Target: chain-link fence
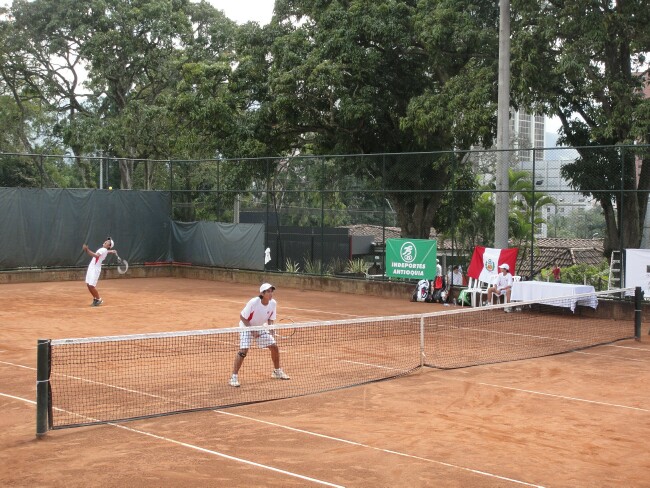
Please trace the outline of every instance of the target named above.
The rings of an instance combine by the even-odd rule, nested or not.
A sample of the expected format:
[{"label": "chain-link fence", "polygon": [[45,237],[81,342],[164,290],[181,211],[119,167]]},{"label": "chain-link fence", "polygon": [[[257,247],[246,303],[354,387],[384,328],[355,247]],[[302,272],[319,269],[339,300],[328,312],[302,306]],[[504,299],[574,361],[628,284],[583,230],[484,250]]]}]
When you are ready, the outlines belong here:
[{"label": "chain-link fence", "polygon": [[[266,242],[275,257],[269,266],[278,270],[324,273],[356,273],[381,266],[383,243],[390,237],[436,238],[444,265],[467,264],[475,245],[493,246],[495,212],[509,213],[509,246],[520,248],[518,273],[528,277],[539,276],[555,262],[565,266],[576,264],[600,266],[612,250],[641,247],[650,181],[650,165],[643,165],[650,152],[649,145],[568,148],[516,149],[509,151],[509,171],[508,208],[495,208],[496,192],[494,176],[498,151],[484,150],[394,154],[305,156],[251,159],[179,160],[153,161],[117,159],[103,156],[81,157],[44,155],[0,154],[0,185],[48,188],[93,188],[171,192],[170,219],[183,222],[200,221],[266,223]],[[347,256],[341,253],[340,241],[349,241]]]}]

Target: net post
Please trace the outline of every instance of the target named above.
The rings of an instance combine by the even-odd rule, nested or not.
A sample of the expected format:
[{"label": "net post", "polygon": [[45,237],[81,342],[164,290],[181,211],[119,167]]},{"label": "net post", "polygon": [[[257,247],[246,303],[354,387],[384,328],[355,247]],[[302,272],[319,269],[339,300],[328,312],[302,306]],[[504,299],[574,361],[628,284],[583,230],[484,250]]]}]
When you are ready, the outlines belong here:
[{"label": "net post", "polygon": [[37,340],[37,373],[36,396],[36,436],[41,437],[45,435],[51,426],[50,405],[50,386],[49,382],[50,374],[50,355],[51,349],[50,344],[50,340],[42,339]]},{"label": "net post", "polygon": [[422,370],[424,366],[425,360],[425,355],[424,332],[424,316],[423,314],[420,318],[420,370]]},{"label": "net post", "polygon": [[642,307],[643,293],[641,287],[637,286],[635,289],[635,293],[634,297],[635,303],[635,340],[640,341],[641,337]]}]

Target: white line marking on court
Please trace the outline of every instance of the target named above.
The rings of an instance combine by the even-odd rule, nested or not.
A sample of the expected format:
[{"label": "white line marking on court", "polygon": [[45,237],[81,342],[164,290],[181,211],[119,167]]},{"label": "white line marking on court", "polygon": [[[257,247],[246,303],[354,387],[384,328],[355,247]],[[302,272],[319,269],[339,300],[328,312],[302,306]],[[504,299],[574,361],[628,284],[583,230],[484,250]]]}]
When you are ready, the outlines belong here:
[{"label": "white line marking on court", "polygon": [[322,485],[339,488],[344,488],[343,485],[339,485],[284,470],[233,456],[180,441],[150,433],[137,429],[111,423],[109,425],[132,432],[140,434],[160,440],[168,442],[201,452],[214,455],[226,459],[250,465],[256,467],[268,470],[307,481]]},{"label": "white line marking on court", "polygon": [[[321,314],[336,315],[346,317],[355,317],[362,318],[366,316],[345,313],[341,313],[329,311],[325,311],[316,309],[308,309],[293,307],[289,307],[283,306],[282,309],[285,310],[293,310],[316,313]],[[212,298],[209,300],[214,301],[240,304],[243,302],[240,300],[232,300],[220,298]],[[183,303],[199,302],[204,303],[206,299],[194,300],[185,300],[184,298]],[[137,306],[140,307],[139,303]]]},{"label": "white line marking on court", "polygon": [[320,310],[314,309],[306,309],[302,308],[290,307],[283,306],[282,309],[285,310],[292,310],[322,314],[339,315],[339,316],[350,317],[362,318],[367,317],[364,315],[360,315],[344,313],[339,313]]},{"label": "white line marking on court", "polygon": [[18,397],[3,393],[0,392],[0,396],[8,398],[25,402],[35,405],[36,405],[36,401],[31,400],[19,397]]},{"label": "white line marking on court", "polygon": [[562,395],[560,395],[542,392],[505,386],[479,382],[478,384],[488,386],[511,390],[523,392],[537,395],[546,396],[563,399],[606,406],[626,409],[644,412],[650,412],[650,410],[642,408],[624,405],[586,399]]},{"label": "white line marking on court", "polygon": [[[107,425],[117,428],[174,444],[201,452],[214,455],[225,459],[250,465],[256,467],[264,469],[321,485],[339,488],[344,488],[344,486],[336,484],[284,470],[270,466],[258,463],[245,459],[232,456],[216,451],[166,437],[161,436],[141,430],[113,423],[107,423]],[[6,394],[0,392],[0,396],[5,397],[35,405],[37,403],[31,400]]]},{"label": "white line marking on court", "polygon": [[[306,434],[378,451],[427,462],[470,472],[481,475],[495,478],[527,486],[543,488],[541,485],[536,485],[486,472],[448,463],[390,450],[367,445],[352,441],[282,425],[273,423],[220,410],[211,410],[216,413],[233,416],[282,428]],[[190,448],[209,453],[229,459],[249,464],[303,479],[328,486],[340,486],[323,481],[307,477],[294,473],[288,472],[275,468],[239,458],[235,458],[228,455],[171,439],[166,438],[118,424],[108,422],[107,425],[109,425],[163,440]],[[34,404],[37,402],[0,393],[0,395]],[[16,366],[32,370],[36,368],[8,363],[3,363],[6,364]],[[66,412],[70,414],[78,415],[72,412]],[[56,410],[62,410],[55,407]]]},{"label": "white line marking on court", "polygon": [[22,365],[4,361],[0,361],[0,364],[3,364],[16,367],[32,370],[36,371],[36,368]]},{"label": "white line marking on court", "polygon": [[627,358],[609,354],[590,353],[582,351],[573,351],[577,354],[580,354],[590,356],[604,357],[615,360],[625,361],[629,361],[647,363],[647,359]]},{"label": "white line marking on court", "polygon": [[[585,399],[576,397],[554,394],[532,390],[518,388],[482,382],[471,382],[480,385],[509,390],[517,391],[536,395],[545,396],[568,400],[606,406],[638,411],[643,412],[650,412],[650,410],[643,408],[605,402]],[[466,379],[438,376],[438,378],[453,381],[466,382],[464,383],[470,382]]]},{"label": "white line marking on court", "polygon": [[288,426],[250,417],[221,410],[212,410],[216,413],[235,417],[260,423],[296,432],[356,446],[417,460],[465,471],[514,483],[532,487],[543,488],[542,485],[537,485],[483,471],[465,467],[445,462],[422,457],[401,452],[372,446],[354,441],[331,436]]},{"label": "white line marking on court", "polygon": [[613,344],[608,344],[610,345],[606,345],[603,347],[609,347],[625,349],[636,350],[646,352],[650,352],[650,348],[643,348],[637,347],[625,346]]}]

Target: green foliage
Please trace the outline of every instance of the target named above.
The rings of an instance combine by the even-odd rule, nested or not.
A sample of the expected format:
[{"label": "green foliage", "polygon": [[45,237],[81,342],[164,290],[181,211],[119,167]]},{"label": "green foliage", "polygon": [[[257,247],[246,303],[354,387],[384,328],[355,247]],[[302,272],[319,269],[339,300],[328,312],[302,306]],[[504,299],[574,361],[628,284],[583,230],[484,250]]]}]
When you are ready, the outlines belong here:
[{"label": "green foliage", "polygon": [[[608,231],[605,242],[606,250],[619,247],[619,234],[623,237],[624,245],[634,247],[639,245],[650,184],[650,165],[643,164],[639,178],[635,178],[636,164],[634,155],[608,149],[599,153],[588,146],[611,146],[636,142],[649,143],[648,101],[642,96],[643,75],[647,70],[646,57],[650,47],[650,35],[647,27],[650,23],[650,10],[645,0],[632,0],[624,2],[593,2],[589,0],[574,0],[570,2],[540,2],[536,0],[513,0],[512,7],[517,14],[513,16],[512,63],[513,92],[516,104],[560,118],[562,125],[560,143],[578,147],[581,158],[563,168],[563,177],[569,178],[575,188],[597,199],[603,208]],[[621,190],[629,191],[637,189],[643,190],[630,198],[623,198]]]},{"label": "green foliage", "polygon": [[566,215],[552,213],[548,214],[547,222],[548,228],[548,237],[593,239],[594,237],[601,238],[605,235],[605,222],[602,209],[596,208],[592,208],[586,209],[582,208],[578,208],[571,211]]},{"label": "green foliage", "polygon": [[345,271],[347,273],[352,273],[361,275],[365,276],[368,268],[368,264],[362,258],[353,259],[348,261]]},{"label": "green foliage", "polygon": [[[383,0],[372,2],[354,0],[350,2],[277,2],[275,21],[267,30],[275,34],[271,48],[267,91],[261,102],[260,113],[274,129],[269,135],[277,146],[286,151],[296,149],[317,154],[338,153],[399,153],[469,148],[472,144],[489,141],[494,121],[496,50],[488,47],[497,45],[496,10],[493,5],[464,2],[422,2],[418,4]],[[452,154],[429,156],[411,154],[407,156],[389,156],[382,160],[358,158],[350,161],[349,174],[358,177],[383,178],[391,184],[389,199],[405,236],[426,237],[442,203],[454,167],[468,163],[461,158],[455,162]],[[293,17],[310,19],[300,23],[290,22]]]},{"label": "green foliage", "polygon": [[287,258],[285,262],[285,271],[289,273],[299,273],[300,271],[300,267],[298,263],[293,261],[289,258]]},{"label": "green foliage", "polygon": [[[595,265],[579,264],[561,269],[561,278],[563,283],[584,284],[591,285],[598,291],[607,289],[609,274],[609,265],[606,259],[601,264]],[[542,281],[553,280],[552,268],[541,270]]]},{"label": "green foliage", "polygon": [[331,274],[337,274],[342,273],[346,271],[347,263],[347,261],[343,259],[339,258],[334,258],[328,265],[329,269],[331,270]]},{"label": "green foliage", "polygon": [[321,260],[317,259],[313,259],[305,258],[304,261],[304,269],[306,274],[317,275],[324,274],[324,269]]}]

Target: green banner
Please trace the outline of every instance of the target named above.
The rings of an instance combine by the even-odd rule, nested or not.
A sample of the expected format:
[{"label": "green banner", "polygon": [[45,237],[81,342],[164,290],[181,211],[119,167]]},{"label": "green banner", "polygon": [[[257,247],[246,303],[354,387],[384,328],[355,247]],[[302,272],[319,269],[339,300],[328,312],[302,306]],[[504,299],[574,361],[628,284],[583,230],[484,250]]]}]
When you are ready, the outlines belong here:
[{"label": "green banner", "polygon": [[434,280],[436,276],[437,252],[437,244],[436,240],[417,239],[388,239],[386,243],[385,266],[387,276],[399,278],[424,279]]}]

